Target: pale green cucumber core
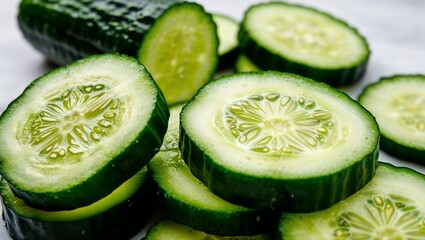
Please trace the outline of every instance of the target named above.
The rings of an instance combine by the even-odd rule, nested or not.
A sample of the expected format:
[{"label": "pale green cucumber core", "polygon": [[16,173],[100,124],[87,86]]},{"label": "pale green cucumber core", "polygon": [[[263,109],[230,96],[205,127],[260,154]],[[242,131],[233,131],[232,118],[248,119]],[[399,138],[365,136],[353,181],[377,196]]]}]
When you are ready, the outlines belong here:
[{"label": "pale green cucumber core", "polygon": [[256,94],[232,101],[224,110],[225,121],[230,132],[238,145],[250,151],[268,154],[294,154],[316,149],[325,146],[331,146],[335,129],[333,127],[336,121],[333,117],[332,113],[328,111],[315,102],[305,98],[288,94],[274,93],[268,93],[266,94]]},{"label": "pale green cucumber core", "polygon": [[333,233],[333,239],[358,239],[391,240],[414,239],[421,239],[425,231],[425,218],[424,213],[419,210],[410,200],[403,197],[393,195],[388,197],[376,195],[368,200],[363,204],[362,208],[356,211],[362,211],[362,215],[355,212],[345,212],[339,215],[336,220],[337,224]]},{"label": "pale green cucumber core", "polygon": [[81,159],[76,156],[85,152],[87,149],[92,148],[104,137],[109,135],[121,121],[121,113],[123,110],[122,101],[118,98],[111,97],[108,93],[108,86],[101,83],[96,84],[78,85],[64,91],[54,92],[45,97],[45,103],[42,109],[31,114],[23,131],[19,137],[25,144],[30,145],[39,155],[38,161],[43,162],[66,160],[67,162],[78,161]]},{"label": "pale green cucumber core", "polygon": [[410,129],[410,131],[415,132],[419,131],[420,132],[425,133],[425,94],[413,93],[402,93],[394,97],[389,103],[389,109],[393,109],[393,113],[392,117],[402,126],[407,129]]}]

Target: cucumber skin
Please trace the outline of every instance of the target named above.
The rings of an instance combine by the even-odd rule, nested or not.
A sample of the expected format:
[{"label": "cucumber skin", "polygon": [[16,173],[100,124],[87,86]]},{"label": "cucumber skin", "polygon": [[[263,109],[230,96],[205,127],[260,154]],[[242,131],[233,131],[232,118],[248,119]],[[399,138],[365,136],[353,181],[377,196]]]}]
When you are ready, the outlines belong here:
[{"label": "cucumber skin", "polygon": [[83,240],[124,239],[129,239],[142,229],[148,221],[152,213],[154,195],[152,179],[147,178],[144,184],[127,200],[102,213],[91,218],[72,222],[45,222],[21,216],[10,207],[2,201],[3,213],[3,218],[6,223],[6,227],[9,234],[14,240],[30,240],[35,239],[53,240],[57,239],[66,240],[72,240],[79,239]]},{"label": "cucumber skin", "polygon": [[[371,180],[376,171],[379,148],[375,147],[375,151],[365,156],[359,161],[338,173],[305,180],[301,179],[287,180],[280,180],[268,178],[258,178],[254,181],[239,174],[228,170],[219,165],[215,164],[210,157],[201,150],[198,145],[189,138],[185,133],[184,129],[180,127],[180,146],[183,158],[195,176],[203,182],[210,190],[229,202],[256,209],[277,211],[294,212],[311,212],[327,208],[338,202],[347,198],[360,189]],[[242,189],[252,189],[246,195]],[[321,196],[327,196],[324,200]]]},{"label": "cucumber skin", "polygon": [[[348,85],[359,81],[366,72],[370,51],[366,39],[362,38],[366,47],[368,48],[368,53],[364,60],[356,66],[348,68],[341,68],[329,69],[312,66],[298,62],[282,57],[258,43],[251,38],[249,33],[246,29],[246,20],[243,20],[238,34],[239,44],[242,53],[246,55],[252,62],[260,68],[266,70],[273,70],[298,74],[305,77],[311,78],[317,81],[326,83],[334,87]],[[332,17],[334,19],[352,29],[354,29],[344,22],[336,18]],[[282,2],[276,2],[272,4],[279,4],[290,5]],[[305,7],[301,5],[297,5],[295,6]],[[249,10],[244,14],[246,15]]]},{"label": "cucumber skin", "polygon": [[[160,185],[161,181],[170,181],[166,179],[161,180],[155,173],[155,167],[159,171],[154,161],[161,161],[154,159],[161,156],[159,152],[148,165],[156,186],[160,205],[168,218],[178,223],[189,226],[194,229],[210,234],[225,236],[248,236],[273,232],[277,231],[277,222],[280,216],[280,212],[264,211],[260,212],[249,208],[235,210],[234,212],[228,211],[211,210],[207,208],[199,208],[193,205],[189,202],[184,201],[184,199],[176,198]],[[164,165],[160,167],[166,167]]]},{"label": "cucumber skin", "polygon": [[[33,193],[22,190],[16,187],[8,176],[4,174],[2,175],[8,183],[15,195],[24,200],[27,205],[48,210],[68,210],[88,205],[98,200],[107,195],[117,187],[144,167],[159,150],[166,132],[169,115],[167,103],[164,96],[159,88],[153,80],[157,90],[157,98],[154,109],[150,118],[146,125],[151,127],[146,127],[128,147],[117,154],[117,156],[92,177],[80,184],[62,191],[54,193],[44,192]],[[129,59],[135,63],[140,64],[134,58],[118,54],[106,54],[102,55],[95,55],[78,61],[72,64],[75,64],[104,56],[104,55],[119,56],[126,59]],[[12,101],[2,114],[0,119],[9,114],[9,109],[14,109],[15,104],[19,105],[19,97]],[[29,84],[28,89],[35,85],[37,81],[41,81],[48,73]],[[66,65],[51,71],[60,71],[67,68],[71,65]],[[0,168],[1,172],[7,171],[0,160]]]},{"label": "cucumber skin", "polygon": [[152,0],[148,1],[128,0],[81,0],[77,1],[67,0],[50,1],[46,0],[22,0],[19,6],[18,24],[25,38],[38,50],[54,63],[62,65],[90,55],[108,52],[118,52],[135,57],[145,34],[156,19],[170,6],[181,1],[177,0]]}]

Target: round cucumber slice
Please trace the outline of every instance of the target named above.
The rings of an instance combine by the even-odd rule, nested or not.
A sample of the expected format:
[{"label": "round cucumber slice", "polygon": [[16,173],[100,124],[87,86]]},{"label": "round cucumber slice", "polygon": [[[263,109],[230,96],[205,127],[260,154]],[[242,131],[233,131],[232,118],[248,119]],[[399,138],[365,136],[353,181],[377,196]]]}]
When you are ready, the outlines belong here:
[{"label": "round cucumber slice", "polygon": [[425,75],[397,75],[391,77],[381,78],[378,82],[371,84],[365,88],[359,97],[359,102],[369,110],[376,118],[379,124],[381,133],[380,146],[383,150],[392,155],[404,159],[424,163],[425,153]]},{"label": "round cucumber slice", "polygon": [[16,240],[20,239],[24,240],[35,239],[61,239],[63,240],[68,239],[72,240],[77,239],[128,239],[132,237],[143,228],[151,215],[151,211],[153,204],[153,191],[151,183],[147,179],[147,168],[145,167],[122,184],[110,194],[96,202],[86,206],[71,210],[59,211],[47,211],[34,208],[27,205],[20,199],[15,196],[4,179],[0,183],[0,194],[2,198],[3,210],[3,215],[6,223],[6,227],[11,237]]},{"label": "round cucumber slice", "polygon": [[379,131],[377,124],[372,115],[359,104],[343,93],[324,84],[292,74],[276,72],[251,72],[226,76],[208,84],[199,90],[196,96],[186,104],[181,113],[181,124],[180,145],[182,156],[195,176],[220,197],[236,204],[261,209],[283,209],[287,211],[312,211],[325,208],[349,196],[365,185],[373,176],[377,159]]},{"label": "round cucumber slice", "polygon": [[279,232],[281,236],[279,239],[291,240],[294,239],[329,239],[334,240],[345,239],[349,240],[353,239],[377,239],[381,240],[388,239],[423,239],[425,235],[425,200],[423,190],[425,186],[425,176],[413,170],[405,168],[398,168],[386,163],[380,163],[377,169],[376,174],[369,184],[349,198],[326,210],[305,214],[283,214],[280,224]]},{"label": "round cucumber slice", "polygon": [[13,191],[29,205],[42,209],[58,210],[75,208],[87,205],[105,196],[143,167],[159,149],[166,130],[169,113],[166,102],[160,90],[144,67],[134,59],[123,55],[107,54],[90,57],[52,71],[36,80],[14,101],[7,108],[0,118],[0,139],[3,143],[0,147],[0,172],[10,185]]},{"label": "round cucumber slice", "polygon": [[274,236],[270,235],[243,236],[220,236],[208,234],[204,232],[198,231],[187,226],[175,222],[169,219],[163,219],[149,228],[146,237],[143,239],[148,240],[161,240],[165,239],[172,240],[271,240],[275,239]]},{"label": "round cucumber slice", "polygon": [[138,58],[148,69],[163,92],[169,105],[187,101],[192,97],[201,86],[212,79],[215,72],[218,60],[218,40],[216,26],[210,14],[206,13],[202,7],[198,4],[185,2],[174,5],[167,9],[155,22],[149,30],[143,40],[138,54]]},{"label": "round cucumber slice", "polygon": [[183,105],[177,105],[170,108],[170,116],[169,125],[162,148],[148,164],[149,169],[158,188],[158,192],[167,217],[181,224],[187,225],[194,229],[211,234],[230,236],[245,235],[252,235],[273,232],[278,228],[276,224],[280,213],[272,213],[268,211],[261,212],[257,210],[232,204],[222,199],[213,193],[192,174],[182,158],[178,148],[179,120],[179,115]]},{"label": "round cucumber slice", "polygon": [[349,84],[360,79],[365,71],[370,52],[367,42],[356,30],[343,21],[323,12],[308,7],[280,2],[270,2],[252,6],[246,11],[239,34],[239,41],[243,53],[262,69],[291,72],[336,86]]}]

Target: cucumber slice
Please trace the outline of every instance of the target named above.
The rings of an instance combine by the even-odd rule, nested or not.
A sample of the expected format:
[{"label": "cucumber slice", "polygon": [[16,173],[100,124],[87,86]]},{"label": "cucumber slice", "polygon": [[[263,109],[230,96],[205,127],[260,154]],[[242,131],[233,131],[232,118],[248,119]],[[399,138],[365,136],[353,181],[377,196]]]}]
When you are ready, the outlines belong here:
[{"label": "cucumber slice", "polygon": [[425,75],[397,75],[395,76],[383,78],[378,82],[371,84],[365,88],[359,97],[359,102],[369,110],[376,117],[380,127],[381,134],[380,145],[381,149],[394,156],[404,159],[418,162],[424,164],[425,154]]},{"label": "cucumber slice", "polygon": [[245,54],[240,54],[237,59],[235,64],[235,68],[236,72],[245,72],[258,71],[262,71],[259,67],[254,64]]},{"label": "cucumber slice", "polygon": [[42,209],[56,210],[71,209],[87,205],[105,196],[142,168],[158,151],[166,131],[169,114],[166,102],[160,90],[144,67],[133,58],[116,54],[106,54],[86,58],[69,65],[61,67],[33,81],[17,99],[13,101],[3,113],[0,119],[0,163],[0,172],[10,185],[15,194],[21,198],[29,205]]},{"label": "cucumber slice", "polygon": [[170,105],[180,102],[184,102],[190,99],[200,87],[213,78],[216,68],[218,60],[218,39],[216,30],[216,26],[212,19],[211,15],[206,13],[200,5],[193,3],[183,3],[174,5],[165,11],[157,21],[156,20],[146,35],[142,43],[138,54],[138,58],[148,69],[160,87]]},{"label": "cucumber slice", "polygon": [[7,230],[12,238],[16,240],[20,239],[24,240],[37,239],[59,239],[64,240],[68,239],[72,240],[77,239],[128,239],[132,237],[143,228],[149,218],[153,204],[153,190],[151,184],[147,180],[147,168],[145,167],[107,196],[96,202],[90,205],[67,211],[46,211],[33,208],[27,205],[20,199],[15,196],[4,179],[0,183],[0,192],[3,202],[3,216],[5,220]]},{"label": "cucumber slice", "polygon": [[290,240],[293,239],[335,239],[333,240],[346,239],[423,239],[425,235],[425,203],[423,191],[425,184],[425,176],[413,170],[405,168],[398,168],[386,163],[380,163],[376,171],[376,175],[368,185],[351,197],[326,210],[307,214],[283,214],[280,224],[280,239]]},{"label": "cucumber slice", "polygon": [[276,239],[271,235],[245,236],[222,236],[212,235],[199,231],[193,229],[187,226],[179,224],[168,219],[164,219],[154,225],[148,230],[145,240],[161,240],[165,239],[170,240],[269,240]]},{"label": "cucumber slice", "polygon": [[226,15],[216,13],[213,14],[213,19],[217,26],[217,31],[219,40],[219,44],[218,51],[219,57],[218,70],[222,70],[230,68],[234,66],[237,57],[239,52],[238,41],[237,37],[239,29],[239,23],[234,19]]},{"label": "cucumber slice", "polygon": [[368,45],[364,37],[359,34],[357,30],[353,28],[343,21],[323,12],[308,7],[280,2],[270,2],[252,6],[246,11],[239,34],[239,40],[242,51],[258,66],[262,69],[283,71],[296,73],[334,86],[345,85],[359,80],[364,74],[370,53]]},{"label": "cucumber slice", "polygon": [[150,161],[148,165],[158,189],[165,211],[167,217],[177,222],[191,227],[197,230],[212,234],[229,236],[246,235],[254,235],[264,233],[275,232],[277,228],[276,224],[279,217],[279,213],[262,212],[252,209],[232,204],[220,198],[211,192],[204,184],[194,177],[181,157],[178,147],[179,121],[179,117],[180,111],[183,105],[177,105],[170,108],[170,115],[169,126],[160,152]]},{"label": "cucumber slice", "polygon": [[271,71],[242,73],[223,77],[204,86],[191,101],[186,104],[181,113],[181,122],[180,145],[182,156],[195,176],[199,178],[211,191],[229,202],[258,209],[283,209],[287,211],[306,212],[325,208],[351,195],[365,185],[373,176],[377,160],[379,131],[377,124],[372,115],[347,95],[327,85],[296,75]]}]

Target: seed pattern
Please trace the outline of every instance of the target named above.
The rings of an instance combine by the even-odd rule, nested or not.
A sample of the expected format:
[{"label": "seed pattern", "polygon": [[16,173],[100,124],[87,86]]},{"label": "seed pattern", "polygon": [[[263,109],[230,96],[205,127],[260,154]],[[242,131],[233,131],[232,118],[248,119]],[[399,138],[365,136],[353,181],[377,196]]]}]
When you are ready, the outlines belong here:
[{"label": "seed pattern", "polygon": [[330,112],[324,109],[315,102],[301,97],[293,97],[286,94],[274,93],[259,95],[252,95],[245,98],[234,101],[226,107],[224,115],[226,124],[237,143],[254,152],[269,154],[294,154],[316,149],[324,145],[335,130],[335,122],[334,118]]},{"label": "seed pattern", "polygon": [[24,139],[27,139],[27,143],[35,149],[41,157],[50,160],[59,160],[76,155],[81,154],[110,133],[116,124],[120,121],[121,114],[120,99],[110,99],[107,93],[107,87],[102,84],[84,85],[71,88],[58,95],[48,98],[47,103],[41,111],[31,115],[28,121],[30,125],[24,129]]},{"label": "seed pattern", "polygon": [[410,129],[415,132],[420,132],[425,133],[425,97],[420,94],[415,94],[405,94],[393,99],[390,103],[391,107],[398,113],[396,117],[400,123],[406,126]]},{"label": "seed pattern", "polygon": [[[341,214],[337,220],[337,226],[333,233],[333,240],[401,240],[405,239],[414,240],[421,240],[425,235],[425,220],[424,213],[413,205],[408,205],[399,197],[391,197],[385,198],[381,196],[375,196],[367,201],[361,210],[363,214],[352,212],[346,212]],[[365,217],[360,216],[365,214]]]}]

